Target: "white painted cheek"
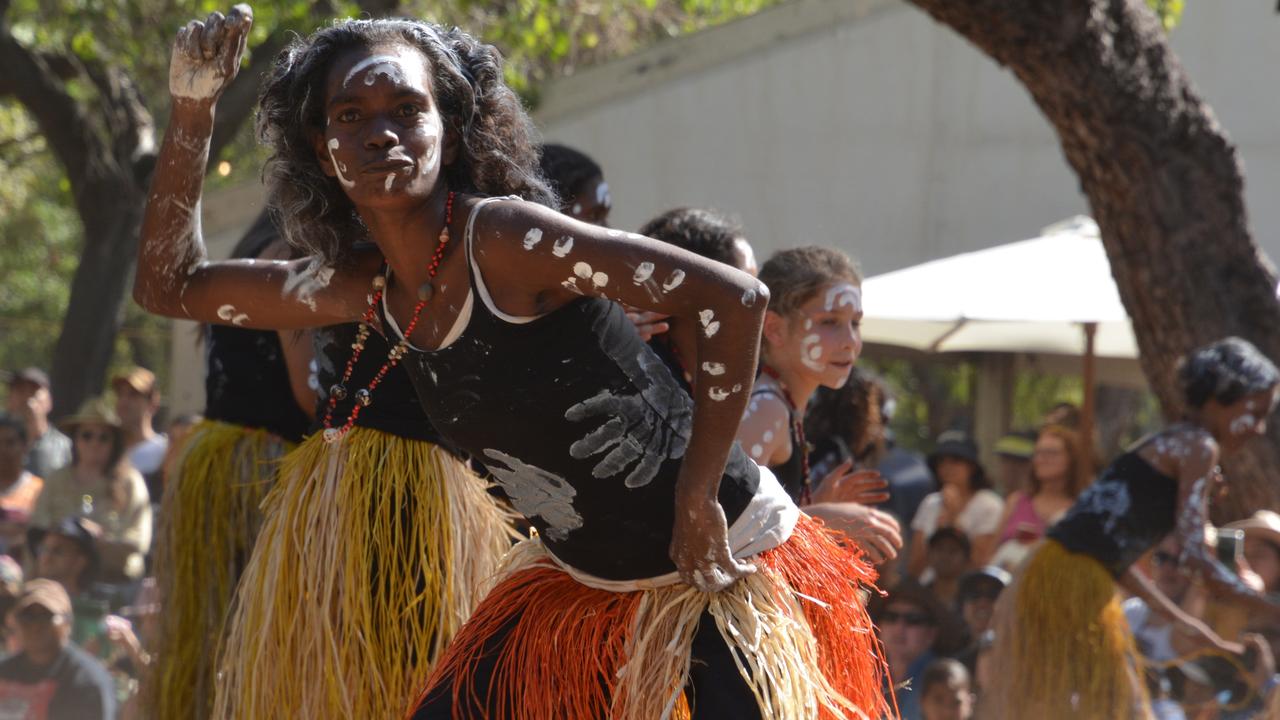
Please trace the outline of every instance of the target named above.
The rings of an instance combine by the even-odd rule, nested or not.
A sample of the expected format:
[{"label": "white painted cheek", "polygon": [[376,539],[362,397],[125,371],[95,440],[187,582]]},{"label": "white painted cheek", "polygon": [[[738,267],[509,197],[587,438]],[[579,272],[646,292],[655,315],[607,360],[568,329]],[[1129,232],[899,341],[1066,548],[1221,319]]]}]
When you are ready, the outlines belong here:
[{"label": "white painted cheek", "polygon": [[543,233],[541,229],[533,228],[528,231],[525,236],[523,242],[523,246],[525,250],[532,250],[541,242]]},{"label": "white painted cheek", "polygon": [[676,269],[671,273],[663,284],[663,289],[669,292],[680,286],[683,282],[686,276],[685,272],[679,269]]},{"label": "white painted cheek", "polygon": [[340,183],[345,187],[349,189],[355,186],[354,182],[347,179],[344,174],[346,169],[345,165],[336,160],[333,151],[339,148],[339,141],[335,138],[328,140],[327,145],[331,161],[334,166],[335,172]]},{"label": "white painted cheek", "polygon": [[655,265],[650,262],[641,262],[636,268],[632,280],[634,284],[638,285],[642,284],[650,279],[655,269]]},{"label": "white painted cheek", "polygon": [[385,177],[384,190],[386,191],[390,191],[394,183],[395,177],[395,173],[390,173]]},{"label": "white painted cheek", "polygon": [[574,237],[565,236],[560,238],[554,242],[552,252],[554,256],[561,258],[566,257],[572,250],[574,243]]},{"label": "white painted cheek", "polygon": [[802,364],[811,369],[817,371],[824,369],[824,365],[819,361],[823,354],[820,335],[815,334],[811,334],[803,338],[801,345],[800,360]]}]

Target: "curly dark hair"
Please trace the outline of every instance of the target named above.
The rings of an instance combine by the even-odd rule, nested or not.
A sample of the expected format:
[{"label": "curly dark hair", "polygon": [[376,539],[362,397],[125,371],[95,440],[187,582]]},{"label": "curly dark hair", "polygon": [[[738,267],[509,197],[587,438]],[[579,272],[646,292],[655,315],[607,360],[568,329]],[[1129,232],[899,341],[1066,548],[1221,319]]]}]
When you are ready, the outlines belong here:
[{"label": "curly dark hair", "polygon": [[730,219],[712,210],[693,208],[676,208],[663,213],[647,222],[639,229],[639,234],[666,242],[704,257],[732,266],[736,265],[734,254],[734,241],[743,235],[741,227]]},{"label": "curly dark hair", "polygon": [[1280,384],[1280,370],[1252,344],[1238,337],[1228,337],[1190,352],[1179,364],[1178,377],[1187,405],[1192,408],[1201,408],[1211,399],[1222,405],[1229,405],[1249,395],[1268,390]]},{"label": "curly dark hair", "polygon": [[490,195],[515,195],[556,208],[555,197],[538,169],[538,148],[532,123],[516,95],[503,82],[501,53],[457,28],[446,29],[424,21],[409,19],[346,19],[295,40],[278,55],[262,86],[257,121],[258,137],[273,150],[264,172],[271,205],[279,214],[281,230],[291,245],[330,264],[340,263],[353,242],[368,238],[367,230],[338,182],[324,173],[316,155],[314,138],[324,131],[326,79],[333,60],[348,49],[401,43],[422,50],[433,68],[432,85],[445,128],[453,128],[460,140],[458,157],[443,172],[444,180],[453,191]]},{"label": "curly dark hair", "polygon": [[804,421],[805,435],[817,445],[824,438],[837,438],[847,445],[854,459],[864,466],[875,466],[879,462],[886,430],[887,420],[884,413],[884,406],[891,396],[884,379],[855,365],[846,384],[839,389],[819,388],[807,408]]},{"label": "curly dark hair", "polygon": [[576,196],[588,189],[586,184],[597,177],[603,179],[603,171],[599,164],[583,152],[564,145],[548,143],[542,146],[540,162],[540,169],[561,203],[560,210],[565,212]]},{"label": "curly dark hair", "polygon": [[834,282],[848,282],[860,286],[863,278],[856,262],[842,251],[834,248],[818,246],[808,246],[777,251],[761,268],[759,278],[769,289],[770,297],[768,309],[782,315],[787,315],[797,310],[816,295],[824,285]]}]

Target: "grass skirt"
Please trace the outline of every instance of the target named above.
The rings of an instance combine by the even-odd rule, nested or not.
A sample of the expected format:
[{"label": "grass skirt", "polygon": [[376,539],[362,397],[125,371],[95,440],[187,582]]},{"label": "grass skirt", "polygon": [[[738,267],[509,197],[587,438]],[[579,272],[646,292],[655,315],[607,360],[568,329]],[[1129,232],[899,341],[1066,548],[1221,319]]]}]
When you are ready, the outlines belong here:
[{"label": "grass skirt", "polygon": [[1126,720],[1151,716],[1141,672],[1141,661],[1110,572],[1090,557],[1070,552],[1054,540],[1046,540],[1035,550],[1010,588],[1001,595],[995,617],[996,642],[991,659],[991,687],[985,693],[984,706],[991,718],[1014,720],[1063,720],[1085,718],[1092,720]]},{"label": "grass skirt", "polygon": [[261,524],[260,505],[271,486],[279,459],[293,446],[270,433],[206,419],[197,425],[185,442],[170,473],[163,497],[155,559],[155,571],[162,604],[155,650],[159,660],[144,692],[150,715],[158,720],[208,718],[213,710],[215,663],[225,621],[238,581],[249,558]]},{"label": "grass skirt", "polygon": [[506,511],[486,491],[483,482],[452,454],[432,444],[357,426],[337,443],[325,443],[317,432],[284,459],[279,482],[265,502],[265,527],[239,588],[239,600],[222,657],[215,717],[238,719],[293,717],[319,720],[397,717],[413,701],[439,655],[482,597],[515,537]]},{"label": "grass skirt", "polygon": [[[683,584],[626,592],[612,592],[578,583],[558,567],[537,540],[524,541],[509,558],[509,573],[480,606],[440,662],[428,688],[451,683],[459,719],[469,699],[494,709],[489,720],[595,720],[601,718],[640,720],[689,716],[684,692],[689,673],[691,644],[700,616],[708,611],[728,645],[736,651],[738,671],[753,691],[765,720],[811,720],[815,718],[880,718],[893,713],[881,691],[887,670],[861,592],[872,587],[875,572],[855,548],[842,545],[818,522],[803,516],[790,540],[756,557],[757,571],[721,593],[705,593]],[[493,652],[500,654],[487,699],[476,697],[473,683],[477,662]]]}]

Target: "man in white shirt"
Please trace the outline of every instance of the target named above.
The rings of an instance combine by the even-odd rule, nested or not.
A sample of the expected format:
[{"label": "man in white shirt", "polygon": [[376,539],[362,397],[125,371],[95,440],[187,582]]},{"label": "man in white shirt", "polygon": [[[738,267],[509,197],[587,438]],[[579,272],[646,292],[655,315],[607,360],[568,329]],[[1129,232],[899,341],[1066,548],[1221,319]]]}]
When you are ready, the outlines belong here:
[{"label": "man in white shirt", "polygon": [[159,503],[162,488],[160,474],[168,446],[168,437],[153,430],[153,418],[160,405],[160,397],[154,373],[144,368],[136,366],[114,376],[111,382],[116,398],[116,411],[121,421],[130,462],[144,477],[153,503]]}]

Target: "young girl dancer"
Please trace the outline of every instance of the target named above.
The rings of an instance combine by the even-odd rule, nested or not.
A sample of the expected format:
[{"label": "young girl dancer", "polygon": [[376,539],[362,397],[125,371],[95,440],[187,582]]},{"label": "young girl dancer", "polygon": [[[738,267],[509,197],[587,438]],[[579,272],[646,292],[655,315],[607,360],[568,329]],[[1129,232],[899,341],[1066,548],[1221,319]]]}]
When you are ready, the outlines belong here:
[{"label": "young girl dancer", "polygon": [[[534,203],[476,196],[515,192],[544,200],[524,114],[502,80],[497,53],[461,32],[412,21],[346,21],[297,42],[280,56],[264,91],[260,123],[275,153],[272,191],[290,238],[318,251],[314,260],[269,266],[207,262],[193,222],[214,100],[235,73],[249,12],[242,5],[229,16],[191,25],[178,36],[173,64],[175,108],[147,215],[136,297],[152,311],[214,320],[221,303],[244,304],[247,325],[304,326],[364,318],[354,351],[363,354],[373,325],[381,325],[392,342],[391,360],[403,358],[428,413],[446,438],[484,461],[541,536],[518,547],[506,578],[488,595],[440,661],[421,713],[427,717],[662,717],[680,704],[687,683],[701,717],[877,717],[886,710],[878,692],[883,667],[855,588],[870,579],[864,561],[799,515],[770,474],[759,470],[731,441],[750,387],[766,290],[749,276],[655,241],[582,223]],[[698,354],[708,365],[695,402],[685,394],[607,297],[699,323]],[[357,249],[352,241],[368,237],[376,247]],[[325,434],[341,437],[341,423]]]},{"label": "young girl dancer", "polygon": [[1115,588],[1117,584],[1172,620],[1175,632],[1222,654],[1239,655],[1242,646],[1224,641],[1201,622],[1189,616],[1132,566],[1135,561],[1172,532],[1181,539],[1183,559],[1218,590],[1249,606],[1256,616],[1280,620],[1280,606],[1248,589],[1233,569],[1220,564],[1205,539],[1209,498],[1222,479],[1217,462],[1263,432],[1276,404],[1280,374],[1272,363],[1244,340],[1227,338],[1190,353],[1179,373],[1188,412],[1185,419],[1142,441],[1111,464],[1047,534],[1001,599],[997,610],[994,685],[987,693],[996,718],[1095,718],[1106,720],[1150,716],[1138,655]]},{"label": "young girl dancer", "polygon": [[[225,622],[238,581],[253,548],[262,521],[260,505],[271,488],[279,460],[301,440],[310,423],[316,396],[308,389],[310,339],[292,331],[281,333],[215,324],[205,332],[206,368],[204,418],[184,441],[166,481],[157,542],[155,573],[164,605],[154,652],[163,659],[146,685],[147,705],[156,718],[209,718],[213,708],[216,660]],[[233,251],[232,258],[288,257],[288,250],[264,211]]]}]

